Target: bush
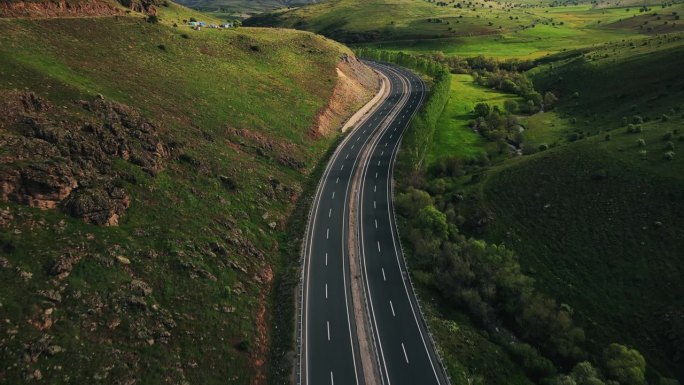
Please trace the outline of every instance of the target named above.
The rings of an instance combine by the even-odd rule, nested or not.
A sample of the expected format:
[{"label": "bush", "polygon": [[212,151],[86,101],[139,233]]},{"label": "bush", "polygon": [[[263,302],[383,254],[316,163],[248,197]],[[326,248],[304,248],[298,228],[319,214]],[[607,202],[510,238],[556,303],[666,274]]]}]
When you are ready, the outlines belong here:
[{"label": "bush", "polygon": [[551,92],[546,92],[544,96],[543,101],[544,105],[549,109],[553,108],[553,107],[559,99]]},{"label": "bush", "polygon": [[628,124],[627,129],[627,133],[641,133],[642,131],[642,126],[639,124]]},{"label": "bush", "polygon": [[666,144],[665,149],[668,150],[673,151],[675,148],[675,146],[673,142],[672,141],[668,141]]},{"label": "bush", "polygon": [[182,36],[181,37],[185,39],[190,39],[190,36],[188,34],[184,33],[180,35]]},{"label": "bush", "polygon": [[149,15],[147,18],[147,22],[149,23],[156,24],[160,21],[159,20],[158,16],[154,15]]},{"label": "bush", "polygon": [[607,376],[617,381],[622,385],[642,385],[646,384],[645,375],[646,363],[643,357],[637,350],[628,348],[622,345],[613,343],[605,349],[603,355]]},{"label": "bush", "polygon": [[543,143],[539,145],[538,150],[540,151],[544,151],[548,150],[549,146],[545,143]]},{"label": "bush", "polygon": [[664,114],[661,117],[661,121],[664,122],[666,122],[670,120],[670,117],[668,115]]},{"label": "bush", "polygon": [[662,136],[662,140],[667,141],[671,140],[672,136],[673,136],[672,132],[668,132],[666,133]]},{"label": "bush", "polygon": [[665,159],[670,161],[674,159],[675,157],[675,152],[673,151],[669,151],[665,153],[664,156]]},{"label": "bush", "polygon": [[644,121],[642,117],[638,115],[634,115],[632,118],[632,122],[635,124],[642,124]]},{"label": "bush", "polygon": [[518,109],[518,103],[513,100],[508,99],[504,101],[504,110],[510,113],[515,113]]},{"label": "bush", "polygon": [[572,133],[568,136],[568,140],[572,142],[576,141],[580,139],[580,134],[575,132],[576,133]]},{"label": "bush", "polygon": [[644,139],[642,138],[638,139],[637,139],[636,143],[638,147],[645,147],[646,145],[646,143]]},{"label": "bush", "polygon": [[646,160],[647,159],[648,151],[644,150],[640,150],[642,151],[639,151],[640,158],[643,160]]},{"label": "bush", "polygon": [[605,137],[605,141],[610,141],[611,139],[611,134],[606,134]]},{"label": "bush", "polygon": [[474,107],[474,112],[477,116],[482,117],[487,117],[491,112],[491,110],[490,106],[486,103],[479,103]]},{"label": "bush", "polygon": [[533,347],[528,344],[522,343],[513,343],[508,348],[511,355],[523,368],[526,374],[534,379],[539,379],[551,376],[556,373],[556,369],[553,364],[553,363],[544,357]]}]

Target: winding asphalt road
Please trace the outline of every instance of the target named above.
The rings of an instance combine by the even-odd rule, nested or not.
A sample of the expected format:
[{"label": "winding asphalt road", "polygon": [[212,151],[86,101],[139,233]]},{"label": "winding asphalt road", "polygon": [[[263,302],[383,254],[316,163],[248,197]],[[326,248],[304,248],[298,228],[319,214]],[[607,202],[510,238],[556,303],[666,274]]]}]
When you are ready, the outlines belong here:
[{"label": "winding asphalt road", "polygon": [[[303,273],[300,338],[300,365],[298,382],[307,385],[370,385],[363,373],[352,300],[349,254],[349,220],[357,221],[363,287],[374,341],[376,364],[383,384],[410,384],[415,385],[448,384],[429,339],[419,311],[415,296],[407,279],[403,256],[397,233],[392,202],[392,172],[397,150],[404,130],[424,100],[426,91],[421,79],[406,69],[374,63],[367,63],[388,78],[389,95],[347,136],[330,159],[316,193],[306,234]],[[358,194],[359,215],[350,218],[349,204],[352,194]],[[352,191],[352,179],[358,169],[364,173],[358,191]],[[362,157],[364,151],[370,151],[370,156]]]}]

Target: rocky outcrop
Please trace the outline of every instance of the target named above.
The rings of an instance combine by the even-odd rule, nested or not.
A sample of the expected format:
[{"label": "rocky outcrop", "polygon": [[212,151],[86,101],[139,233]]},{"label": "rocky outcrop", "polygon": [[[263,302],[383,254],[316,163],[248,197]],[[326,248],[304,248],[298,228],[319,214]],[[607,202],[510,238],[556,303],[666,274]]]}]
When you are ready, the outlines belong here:
[{"label": "rocky outcrop", "polygon": [[164,0],[117,0],[120,4],[137,12],[153,15],[157,15],[157,7],[164,4]]},{"label": "rocky outcrop", "polygon": [[0,200],[16,202],[43,209],[60,208],[70,215],[98,225],[117,225],[119,219],[130,205],[130,199],[121,185],[125,177],[113,165],[119,159],[136,165],[149,174],[154,175],[163,169],[170,152],[159,136],[158,126],[142,116],[136,109],[120,104],[111,102],[99,97],[91,101],[79,101],[79,117],[67,116],[32,93],[8,93],[1,95],[0,110],[9,112],[0,118]]},{"label": "rocky outcrop", "polygon": [[112,16],[124,14],[124,10],[118,4],[133,11],[150,15],[156,15],[158,7],[165,4],[165,0],[54,0],[0,0],[0,17],[17,17],[40,18],[69,17],[94,16]]},{"label": "rocky outcrop", "polygon": [[63,17],[90,16],[109,16],[123,14],[122,10],[109,1],[96,0],[92,1],[76,0],[42,1],[20,1],[6,0],[0,2],[0,17],[19,17],[40,18]]}]

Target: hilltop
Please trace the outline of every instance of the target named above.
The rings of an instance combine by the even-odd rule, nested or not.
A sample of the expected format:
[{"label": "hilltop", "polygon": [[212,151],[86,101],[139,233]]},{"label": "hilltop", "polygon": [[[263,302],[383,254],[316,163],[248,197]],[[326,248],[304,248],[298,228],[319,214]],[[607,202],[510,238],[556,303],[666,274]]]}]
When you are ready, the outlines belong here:
[{"label": "hilltop", "polygon": [[[0,340],[0,383],[135,383],[265,384],[269,375],[285,381],[292,334],[271,332],[291,322],[292,298],[288,268],[296,265],[300,233],[294,207],[304,205],[310,186],[315,182],[317,166],[337,139],[342,121],[370,98],[377,85],[376,77],[343,46],[307,32],[248,28],[194,31],[182,22],[192,17],[212,23],[214,19],[169,2],[138,10],[105,1],[107,11],[74,7],[82,2],[69,1],[68,12],[51,14],[70,17],[0,18],[0,110],[0,214],[0,319],[4,320]],[[42,2],[41,9],[53,9],[54,2]]]}]

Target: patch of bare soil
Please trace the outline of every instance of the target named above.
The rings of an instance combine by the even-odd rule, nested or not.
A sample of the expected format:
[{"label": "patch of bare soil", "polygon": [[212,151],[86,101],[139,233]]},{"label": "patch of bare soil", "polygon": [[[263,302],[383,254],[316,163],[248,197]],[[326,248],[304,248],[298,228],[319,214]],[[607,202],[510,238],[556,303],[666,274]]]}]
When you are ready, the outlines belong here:
[{"label": "patch of bare soil", "polygon": [[273,272],[270,266],[266,266],[259,276],[254,279],[264,285],[261,291],[259,301],[259,305],[256,316],[256,321],[257,333],[255,346],[252,352],[252,364],[254,365],[255,375],[252,381],[252,385],[262,385],[266,384],[267,378],[267,367],[265,367],[265,358],[268,354],[270,342],[269,327],[269,320],[266,305],[269,294],[272,288]]},{"label": "patch of bare soil", "polygon": [[312,137],[326,137],[334,134],[350,116],[365,104],[377,92],[380,83],[376,73],[353,56],[343,56],[337,67],[337,75],[338,79],[329,103],[318,113],[310,132]]}]

